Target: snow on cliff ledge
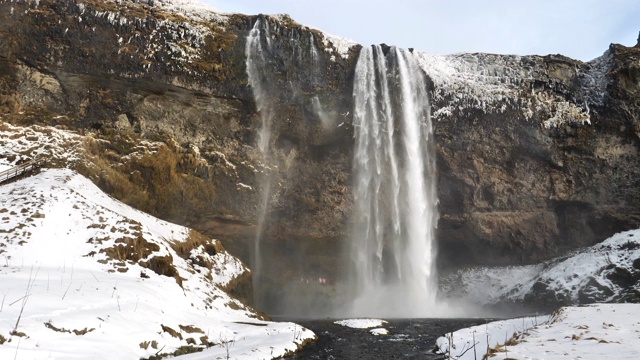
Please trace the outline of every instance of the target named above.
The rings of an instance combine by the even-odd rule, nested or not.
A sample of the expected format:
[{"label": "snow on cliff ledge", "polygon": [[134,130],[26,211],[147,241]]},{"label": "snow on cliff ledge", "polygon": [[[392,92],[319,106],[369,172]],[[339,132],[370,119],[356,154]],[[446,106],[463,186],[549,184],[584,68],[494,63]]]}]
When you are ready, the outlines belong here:
[{"label": "snow on cliff ledge", "polygon": [[227,254],[217,243],[183,227],[165,222],[131,208],[107,196],[87,179],[68,169],[52,169],[22,180],[0,186],[0,296],[0,358],[42,359],[46,358],[125,359],[147,358],[153,355],[179,353],[191,347],[204,350],[188,358],[229,358],[240,359],[273,358],[295,350],[305,341],[314,338],[314,333],[295,324],[261,321],[253,310],[227,295],[223,289],[248,270],[237,259]]},{"label": "snow on cliff ledge", "polygon": [[[150,4],[163,10],[168,12],[182,15],[191,20],[197,22],[203,22],[212,21],[220,23],[224,23],[228,18],[229,14],[222,12],[215,8],[198,0],[144,0],[139,2]],[[327,52],[336,54],[345,59],[349,57],[349,49],[358,44],[352,40],[330,34],[318,29],[312,27],[304,26],[307,30],[316,30],[322,33],[322,41]],[[280,23],[285,23],[292,20],[288,15],[282,14],[274,14],[269,17]],[[119,2],[115,0],[108,0],[114,2]],[[334,54],[333,60],[336,59]]]}]

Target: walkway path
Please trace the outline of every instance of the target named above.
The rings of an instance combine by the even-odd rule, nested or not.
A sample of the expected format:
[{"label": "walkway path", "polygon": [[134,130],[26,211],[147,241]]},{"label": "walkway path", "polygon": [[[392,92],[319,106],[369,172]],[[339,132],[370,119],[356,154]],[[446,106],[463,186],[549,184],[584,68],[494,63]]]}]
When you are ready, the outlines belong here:
[{"label": "walkway path", "polygon": [[33,172],[41,168],[44,164],[44,160],[38,159],[34,159],[4,171],[0,172],[0,184],[7,182],[20,176],[29,173]]}]

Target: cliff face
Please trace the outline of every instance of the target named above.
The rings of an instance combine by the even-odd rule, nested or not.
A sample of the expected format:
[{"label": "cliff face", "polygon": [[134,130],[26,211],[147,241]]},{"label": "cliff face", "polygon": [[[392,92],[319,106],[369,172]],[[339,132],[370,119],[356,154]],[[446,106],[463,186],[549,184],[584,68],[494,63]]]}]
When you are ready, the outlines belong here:
[{"label": "cliff face", "polygon": [[557,55],[520,57],[473,54],[450,56],[448,60],[460,70],[448,84],[436,77],[434,109],[440,176],[439,184],[442,216],[439,225],[441,253],[445,259],[460,258],[482,264],[498,264],[540,261],[572,248],[590,245],[620,230],[637,226],[639,197],[637,190],[639,122],[637,106],[639,49],[612,45],[603,56],[587,64]]},{"label": "cliff face", "polygon": [[[2,121],[25,125],[36,123],[59,126],[92,135],[96,140],[85,146],[93,165],[76,167],[117,198],[160,217],[183,224],[224,240],[226,247],[248,261],[266,176],[273,184],[267,204],[264,252],[271,272],[264,281],[319,276],[335,279],[340,271],[340,252],[348,236],[352,196],[350,188],[354,136],[351,120],[353,72],[360,47],[300,25],[285,16],[269,17],[169,11],[165,2],[55,1],[1,1],[0,6],[0,110]],[[438,242],[441,268],[471,263],[482,264],[525,263],[550,258],[567,249],[593,244],[618,231],[640,227],[640,165],[638,155],[640,128],[640,49],[612,45],[601,58],[585,63],[560,56],[510,56],[483,54],[431,56],[414,52],[431,83],[430,98],[437,149],[439,211]],[[248,84],[245,53],[247,36],[259,19],[260,41],[264,47],[260,65],[270,109],[258,108]],[[270,156],[266,159],[257,146],[262,117],[269,110]],[[129,156],[151,142],[156,145],[143,156]]]}]

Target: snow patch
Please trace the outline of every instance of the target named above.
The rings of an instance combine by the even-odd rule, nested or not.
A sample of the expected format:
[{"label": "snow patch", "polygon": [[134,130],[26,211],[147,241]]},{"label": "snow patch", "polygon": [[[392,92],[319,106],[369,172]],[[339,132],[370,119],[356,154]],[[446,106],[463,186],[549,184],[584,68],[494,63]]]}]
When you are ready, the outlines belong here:
[{"label": "snow patch", "polygon": [[369,331],[372,335],[379,336],[388,335],[389,333],[389,331],[387,329],[383,328],[374,328]]},{"label": "snow patch", "polygon": [[154,5],[159,7],[167,11],[182,14],[191,19],[198,21],[208,21],[213,20],[218,21],[222,21],[226,20],[226,16],[216,8],[197,0],[154,0]]},{"label": "snow patch", "polygon": [[355,41],[330,34],[320,30],[323,35],[322,41],[325,46],[325,50],[331,53],[336,52],[341,58],[345,59],[349,59],[349,51],[351,47],[358,45]]},{"label": "snow patch", "polygon": [[364,329],[375,328],[380,327],[387,323],[387,321],[379,319],[361,318],[356,319],[348,319],[336,321],[333,323],[343,326],[353,328]]},{"label": "snow patch", "polygon": [[33,125],[26,127],[14,126],[8,123],[0,122],[0,171],[6,170],[23,162],[37,158],[42,158],[50,162],[57,162],[71,165],[83,158],[82,153],[82,136],[70,131],[57,129],[56,127]]}]

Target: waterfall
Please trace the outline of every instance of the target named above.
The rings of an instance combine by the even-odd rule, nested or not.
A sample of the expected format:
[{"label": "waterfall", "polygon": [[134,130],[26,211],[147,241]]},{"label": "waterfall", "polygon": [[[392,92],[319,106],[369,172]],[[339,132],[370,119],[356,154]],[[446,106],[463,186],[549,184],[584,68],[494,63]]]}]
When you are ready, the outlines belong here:
[{"label": "waterfall", "polygon": [[[261,118],[261,127],[258,133],[259,138],[258,142],[258,146],[265,158],[268,154],[268,146],[270,139],[270,125],[273,115],[268,96],[268,84],[267,73],[265,66],[267,63],[265,53],[271,47],[268,23],[262,21],[262,19],[258,19],[247,37],[245,49],[246,61],[246,69],[248,77],[248,81],[251,88],[256,105]],[[261,39],[261,28],[264,27],[265,33],[265,38],[267,43],[266,50],[263,46]]]},{"label": "waterfall", "polygon": [[393,47],[385,54],[380,45],[362,49],[356,66],[353,91],[354,103],[355,151],[354,158],[354,193],[355,209],[352,238],[352,280],[356,293],[349,313],[353,315],[401,317],[429,316],[435,305],[436,289],[434,267],[434,228],[437,221],[435,177],[435,161],[432,149],[433,138],[425,78],[411,52]]},{"label": "waterfall", "polygon": [[[272,184],[271,177],[269,173],[269,163],[270,157],[269,146],[271,135],[271,124],[274,110],[271,106],[273,102],[269,100],[269,81],[266,69],[267,62],[265,53],[270,50],[271,42],[268,23],[258,19],[247,37],[245,49],[247,76],[261,121],[260,128],[258,132],[258,147],[261,153],[264,171],[260,186],[262,196],[258,210],[255,239],[251,257],[252,261],[251,265],[254,293],[254,302],[256,306],[261,306],[263,301],[261,291],[262,287],[256,285],[262,281],[262,253],[260,249],[267,217],[269,200]],[[266,47],[262,44],[261,31],[264,30]]]}]

